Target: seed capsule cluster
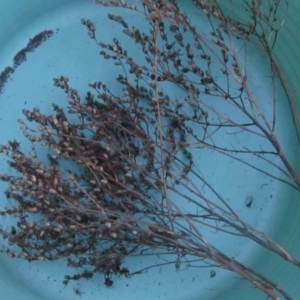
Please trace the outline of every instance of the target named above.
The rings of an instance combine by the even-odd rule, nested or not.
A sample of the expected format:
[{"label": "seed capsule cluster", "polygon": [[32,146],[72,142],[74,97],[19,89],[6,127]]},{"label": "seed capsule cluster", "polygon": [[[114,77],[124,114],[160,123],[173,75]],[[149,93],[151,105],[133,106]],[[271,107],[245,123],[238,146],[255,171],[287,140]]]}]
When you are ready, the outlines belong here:
[{"label": "seed capsule cluster", "polygon": [[[18,245],[21,251],[12,255],[30,260],[52,260],[67,257],[69,266],[79,268],[89,265],[89,270],[72,277],[65,277],[64,283],[82,278],[91,278],[96,271],[105,274],[105,286],[111,286],[113,282],[111,278],[112,274],[130,275],[129,270],[120,266],[126,256],[131,254],[143,246],[151,246],[156,238],[168,236],[169,228],[163,225],[164,211],[160,212],[163,226],[159,231],[153,224],[157,200],[148,195],[148,191],[158,189],[160,175],[155,151],[155,141],[149,137],[149,128],[144,125],[149,123],[151,114],[147,115],[139,108],[133,106],[131,102],[138,92],[132,90],[128,97],[118,98],[101,82],[90,84],[98,93],[97,100],[91,92],[87,93],[84,103],[81,102],[76,90],[70,87],[68,78],[62,76],[54,79],[54,85],[66,91],[69,107],[69,114],[76,114],[78,122],[70,122],[67,115],[62,108],[53,103],[54,115],[45,115],[36,108],[22,111],[27,120],[38,124],[37,129],[30,129],[23,120],[19,120],[23,133],[32,143],[32,149],[27,157],[21,150],[19,143],[14,140],[0,147],[0,152],[8,157],[9,166],[19,172],[22,176],[1,175],[0,179],[9,183],[9,187],[6,193],[7,199],[14,199],[16,204],[1,212],[5,216],[9,215],[18,219],[17,226],[8,232],[1,229],[1,233],[12,244]],[[36,149],[37,143],[50,148],[48,164],[39,161]],[[169,169],[174,154],[164,154],[164,163]],[[63,161],[69,165],[69,169],[61,167]],[[32,221],[32,215],[36,215],[39,221]],[[184,149],[179,142],[173,148],[180,148]],[[139,224],[139,218],[145,219],[143,224]],[[5,252],[11,255],[11,250],[6,248]],[[131,109],[125,106],[131,103]]]},{"label": "seed capsule cluster", "polygon": [[53,35],[53,31],[51,30],[46,30],[42,32],[41,32],[29,40],[26,47],[23,48],[14,56],[13,61],[13,67],[7,66],[0,74],[0,94],[2,93],[5,85],[7,81],[11,76],[14,72],[16,68],[26,61],[28,53],[32,52],[43,43]]}]

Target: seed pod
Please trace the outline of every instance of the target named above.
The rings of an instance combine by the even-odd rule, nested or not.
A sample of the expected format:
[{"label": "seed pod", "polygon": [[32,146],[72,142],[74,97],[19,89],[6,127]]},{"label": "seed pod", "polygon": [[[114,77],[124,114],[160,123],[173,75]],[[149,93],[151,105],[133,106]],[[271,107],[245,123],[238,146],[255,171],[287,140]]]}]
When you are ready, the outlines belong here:
[{"label": "seed pod", "polygon": [[39,174],[44,174],[44,170],[42,169],[36,169],[36,172]]},{"label": "seed pod", "polygon": [[30,153],[31,157],[36,158],[37,156],[37,154],[33,149]]},{"label": "seed pod", "polygon": [[95,38],[95,32],[91,30],[88,32],[88,34],[92,40],[93,39]]},{"label": "seed pod", "polygon": [[27,209],[27,211],[32,212],[37,212],[38,210],[38,208],[36,207],[31,207]]},{"label": "seed pod", "polygon": [[112,224],[109,222],[105,223],[105,224],[108,228],[112,228],[111,227]]},{"label": "seed pod", "polygon": [[19,159],[23,156],[19,153],[13,153],[12,157],[15,158]]},{"label": "seed pod", "polygon": [[58,120],[56,116],[53,116],[53,121],[56,126],[58,124]]}]

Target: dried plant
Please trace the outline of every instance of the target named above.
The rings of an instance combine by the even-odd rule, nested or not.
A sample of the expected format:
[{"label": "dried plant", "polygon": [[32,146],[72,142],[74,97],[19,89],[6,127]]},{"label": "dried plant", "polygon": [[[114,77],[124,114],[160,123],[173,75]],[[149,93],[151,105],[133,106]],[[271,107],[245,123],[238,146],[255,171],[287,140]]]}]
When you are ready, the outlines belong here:
[{"label": "dried plant", "polygon": [[41,32],[35,36],[31,39],[29,41],[26,46],[26,47],[23,48],[14,56],[13,61],[13,67],[7,66],[0,74],[0,94],[2,93],[5,85],[7,81],[18,67],[27,60],[27,54],[31,52],[32,52],[53,35],[53,31],[51,30],[46,30]]},{"label": "dried plant", "polygon": [[[90,278],[97,272],[103,273],[106,287],[113,286],[113,274],[131,276],[136,274],[123,266],[126,257],[148,253],[175,254],[174,267],[179,268],[182,260],[201,259],[212,265],[232,271],[246,279],[272,299],[279,299],[279,293],[286,299],[293,299],[280,286],[256,271],[223,253],[207,241],[200,230],[204,225],[215,229],[220,233],[248,238],[297,266],[300,262],[265,234],[245,222],[226,201],[226,193],[211,184],[194,160],[194,155],[210,149],[224,157],[228,157],[300,191],[300,180],[297,171],[287,155],[277,134],[277,79],[285,90],[294,120],[299,119],[283,76],[273,54],[277,36],[285,20],[277,17],[279,6],[288,5],[283,1],[242,0],[250,21],[242,21],[226,15],[216,0],[192,1],[202,14],[206,15],[211,28],[211,37],[205,37],[181,10],[175,0],[161,1],[142,0],[140,8],[122,1],[96,1],[99,5],[131,10],[142,15],[149,24],[149,32],[144,32],[127,24],[121,15],[108,14],[108,18],[118,23],[128,37],[139,46],[145,63],[135,60],[116,37],[109,44],[98,40],[95,23],[82,18],[81,23],[87,27],[89,36],[102,48],[100,53],[104,59],[110,59],[123,71],[116,79],[123,89],[121,95],[114,93],[103,81],[89,84],[94,93],[88,92],[83,102],[76,90],[69,85],[69,79],[63,76],[54,79],[54,85],[65,91],[69,106],[68,113],[54,103],[54,114],[43,114],[38,110],[22,110],[28,121],[37,123],[39,127],[30,129],[23,120],[19,120],[24,134],[33,144],[30,156],[23,153],[17,141],[11,141],[1,147],[1,153],[7,156],[9,165],[18,171],[20,176],[3,174],[0,178],[10,184],[5,196],[15,201],[0,214],[17,218],[17,229],[13,226],[9,232],[1,228],[0,234],[12,244],[18,246],[20,251],[5,246],[2,250],[10,256],[33,260],[52,260],[67,258],[68,266],[82,269],[81,273],[72,276],[66,275],[64,283],[82,278]],[[246,47],[255,45],[269,60],[273,93],[272,113],[266,112],[262,99],[257,99],[251,89],[244,59],[235,46],[236,37]],[[224,144],[220,136],[233,133],[256,137],[263,141],[257,149],[251,148],[245,143],[241,145]],[[48,163],[39,159],[36,149],[39,144],[49,148]],[[176,99],[163,90],[171,86],[185,95]],[[277,175],[272,174],[261,161],[278,170]],[[248,197],[245,204],[249,209],[252,205],[253,197]],[[14,65],[22,61],[22,55],[18,54]],[[257,164],[250,162],[249,157],[258,157]],[[299,143],[298,123],[295,127]]]}]

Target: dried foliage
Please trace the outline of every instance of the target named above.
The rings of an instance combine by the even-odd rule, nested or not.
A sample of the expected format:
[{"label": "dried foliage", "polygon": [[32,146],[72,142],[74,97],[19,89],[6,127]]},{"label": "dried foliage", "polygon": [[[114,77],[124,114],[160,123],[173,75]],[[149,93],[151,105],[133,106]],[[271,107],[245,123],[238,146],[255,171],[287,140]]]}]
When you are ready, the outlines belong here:
[{"label": "dried foliage", "polygon": [[[82,18],[81,23],[87,27],[88,34],[102,49],[100,53],[104,59],[110,59],[123,70],[116,80],[123,88],[123,95],[114,94],[102,81],[89,84],[94,93],[88,92],[84,100],[80,99],[77,91],[69,85],[69,79],[63,76],[54,79],[54,85],[64,90],[69,104],[68,113],[54,103],[54,114],[42,114],[37,107],[34,111],[22,110],[28,121],[38,124],[37,128],[30,129],[23,120],[19,120],[24,134],[32,143],[30,157],[23,153],[17,141],[11,141],[0,149],[8,158],[9,165],[18,171],[21,176],[1,175],[1,180],[10,184],[5,196],[15,201],[0,214],[18,219],[17,226],[8,231],[1,229],[0,233],[13,245],[18,245],[20,252],[8,247],[2,249],[12,257],[20,257],[30,261],[66,258],[70,267],[80,268],[82,272],[72,276],[66,275],[64,283],[82,278],[91,278],[97,271],[104,274],[106,287],[113,286],[113,275],[133,276],[132,272],[123,266],[126,257],[143,254],[151,249],[177,255],[175,265],[178,269],[182,260],[200,259],[237,273],[273,299],[279,299],[278,292],[286,299],[292,299],[281,287],[249,267],[226,255],[207,242],[200,229],[204,224],[228,235],[233,234],[250,239],[300,267],[300,263],[266,235],[244,222],[226,201],[223,194],[210,184],[194,163],[193,150],[211,149],[283,182],[299,191],[300,179],[275,133],[277,121],[275,78],[279,78],[285,88],[285,82],[272,53],[283,19],[277,19],[278,6],[288,5],[283,1],[269,1],[243,0],[242,4],[248,13],[249,21],[240,21],[226,15],[215,0],[192,1],[211,25],[211,38],[204,37],[199,29],[191,24],[188,16],[181,12],[175,0],[163,1],[143,0],[140,8],[122,1],[104,1],[96,0],[97,4],[131,10],[144,16],[149,25],[149,33],[128,25],[121,15],[108,14],[108,18],[118,23],[128,37],[140,47],[146,64],[141,64],[133,59],[116,37],[109,44],[98,41],[95,23]],[[233,41],[236,37],[244,42],[257,46],[269,59],[274,89],[273,114],[270,120],[249,87],[247,75]],[[214,137],[217,132],[229,132],[230,130],[243,132],[268,140],[268,146],[259,150],[224,146]],[[282,174],[276,177],[258,165],[250,165],[249,156],[255,156],[277,168]],[[185,94],[184,100],[174,99],[161,89],[164,83],[172,84]],[[234,114],[228,115],[205,99],[203,95],[231,106]],[[49,148],[49,162],[41,162],[36,151],[37,143]],[[27,57],[22,49],[15,57],[16,66]],[[199,189],[202,184],[215,196],[211,199]],[[194,215],[184,209],[186,203],[194,206]],[[245,200],[246,207],[251,207],[254,198],[250,197]],[[234,115],[242,115],[247,121],[242,123]],[[188,33],[193,38],[193,44],[186,41]],[[292,107],[293,100],[287,92],[287,100]],[[30,41],[34,46],[40,44],[39,39]],[[217,62],[219,70],[215,75]]]}]

